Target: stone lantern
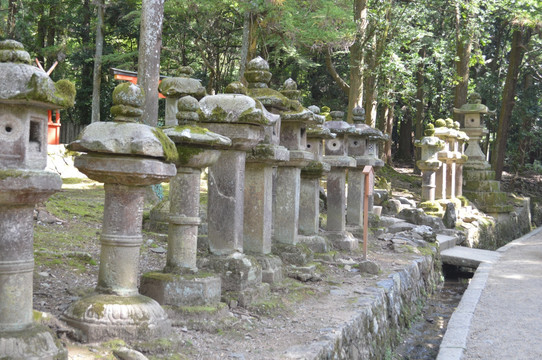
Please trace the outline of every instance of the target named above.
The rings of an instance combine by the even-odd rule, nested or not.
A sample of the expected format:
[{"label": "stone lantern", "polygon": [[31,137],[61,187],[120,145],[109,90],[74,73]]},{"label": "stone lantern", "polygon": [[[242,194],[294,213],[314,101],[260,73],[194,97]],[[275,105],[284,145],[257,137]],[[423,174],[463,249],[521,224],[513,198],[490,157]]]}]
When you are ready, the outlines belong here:
[{"label": "stone lantern", "polygon": [[457,141],[457,150],[461,156],[456,160],[456,176],[455,185],[456,183],[455,195],[458,197],[463,195],[463,168],[468,159],[468,156],[464,154],[465,150],[464,145],[469,139],[466,133],[460,130],[460,124],[457,120],[454,124],[454,127],[458,134]]},{"label": "stone lantern", "polygon": [[[320,179],[331,170],[330,165],[323,160],[324,150],[324,140],[330,140],[336,137],[330,130],[320,124],[307,127],[307,150],[311,151],[315,156],[315,160],[311,162],[301,170],[299,226],[299,241],[307,246],[316,253],[322,253],[330,251],[325,237],[319,236],[320,194]],[[323,124],[325,120],[324,116],[319,115],[320,109],[314,105],[308,108],[315,113],[315,118]]]},{"label": "stone lantern", "polygon": [[476,167],[480,169],[489,169],[490,167],[489,163],[487,163],[485,154],[481,150],[479,142],[488,131],[481,122],[481,114],[490,114],[488,107],[482,104],[480,95],[476,93],[472,93],[468,99],[469,103],[462,105],[460,109],[454,108],[454,113],[464,114],[465,118],[465,127],[463,130],[469,138],[468,142],[468,146],[465,152],[469,159],[467,162],[470,167]]},{"label": "stone lantern", "polygon": [[[353,118],[355,129],[353,133],[348,135],[348,156],[352,157],[356,159],[356,167],[348,169],[348,177],[347,224],[358,228],[363,226],[363,205],[365,189],[365,177],[363,170],[365,166],[372,166],[375,170],[384,166],[384,162],[380,160],[378,151],[379,147],[379,142],[387,140],[381,131],[370,126],[364,123],[364,112],[362,107],[356,107],[353,111]],[[372,211],[373,196],[369,195],[369,207],[368,211]]]},{"label": "stone lantern", "polygon": [[344,116],[344,112],[338,111],[330,111],[331,121],[324,122],[324,127],[328,128],[332,133],[336,134],[336,138],[326,141],[324,161],[331,166],[331,170],[327,178],[327,209],[328,211],[326,233],[327,237],[331,240],[335,247],[345,250],[352,250],[356,249],[358,245],[358,241],[351,233],[346,231],[346,171],[350,168],[356,168],[356,160],[348,155],[348,137],[355,132],[355,127],[342,120]]},{"label": "stone lantern", "polygon": [[481,99],[479,94],[473,92],[468,99],[469,103],[462,105],[460,109],[454,108],[454,113],[465,114],[465,126],[464,131],[468,137],[468,145],[465,154],[468,158],[464,165],[464,175],[465,179],[463,188],[463,192],[470,200],[474,201],[481,210],[490,213],[501,213],[513,211],[513,205],[508,203],[508,194],[500,191],[500,182],[495,180],[495,174],[481,149],[479,143],[481,139],[487,132],[480,119],[481,115],[491,113],[485,105],[481,104]]},{"label": "stone lantern", "polygon": [[232,147],[222,151],[219,161],[209,168],[208,193],[208,237],[210,249],[212,255],[203,266],[210,268],[221,275],[223,294],[232,292],[240,304],[250,303],[256,290],[261,286],[262,276],[261,267],[256,260],[244,254],[244,220],[245,168],[247,153],[265,138],[265,126],[270,126],[273,122],[266,114],[262,104],[250,97],[239,94],[220,94],[218,95],[209,95],[200,100],[200,123],[210,130],[228,137],[232,140]]},{"label": "stone lantern", "polygon": [[145,190],[146,186],[167,181],[177,173],[173,163],[179,158],[174,144],[161,130],[138,122],[141,115],[144,96],[142,88],[130,83],[124,83],[117,86],[113,93],[113,106],[110,111],[114,116],[114,122],[98,122],[85,127],[78,140],[69,145],[69,149],[85,153],[75,159],[75,166],[90,178],[104,183],[105,195],[104,217],[100,239],[101,244],[100,267],[96,292],[73,303],[65,312],[62,317],[69,325],[81,329],[86,341],[93,342],[118,337],[125,339],[146,339],[167,334],[170,325],[167,315],[155,300],[139,294],[137,286],[140,248],[142,243],[141,231]]},{"label": "stone lantern", "polygon": [[[283,146],[279,145],[280,139],[280,116],[269,112],[263,107],[264,115],[270,120],[269,125],[264,126],[264,137],[260,143],[247,152],[245,172],[244,207],[244,241],[243,248],[245,253],[253,255],[262,267],[262,281],[269,283],[281,281],[283,277],[281,258],[271,255],[272,242],[273,204],[273,172],[279,164],[289,160],[289,151]],[[249,90],[240,83],[232,83],[226,89],[227,93],[247,94]],[[253,82],[258,80],[258,72],[248,76]]]},{"label": "stone lantern", "polygon": [[457,130],[456,130],[452,119],[440,119],[436,121],[435,136],[444,141],[445,145],[444,149],[439,154],[439,159],[443,162],[442,166],[437,173],[437,198],[442,199],[452,199],[456,196],[455,192],[456,188],[455,179],[456,181],[456,166],[457,160],[461,159],[461,154],[458,150],[458,143],[457,139],[459,135]]},{"label": "stone lantern", "polygon": [[177,125],[177,120],[176,116],[177,112],[177,103],[180,98],[186,96],[191,96],[200,99],[206,94],[205,88],[201,84],[200,80],[194,79],[189,77],[194,73],[193,69],[188,66],[183,66],[179,68],[180,76],[178,77],[166,77],[160,82],[159,91],[166,97],[165,112],[165,126],[173,126]]},{"label": "stone lantern", "polygon": [[415,146],[421,148],[421,159],[417,161],[416,165],[419,167],[422,172],[422,201],[435,201],[435,197],[436,179],[435,172],[442,166],[442,162],[438,158],[438,154],[444,147],[444,142],[437,137],[434,136],[435,130],[433,124],[428,124],[424,132],[425,136],[420,140],[416,140]]},{"label": "stone lantern", "polygon": [[0,41],[0,306],[0,359],[67,359],[67,354],[59,342],[47,328],[33,322],[33,276],[34,264],[33,241],[33,211],[36,203],[44,202],[50,195],[60,190],[62,182],[58,174],[45,171],[47,156],[47,132],[48,110],[61,108],[73,105],[75,91],[72,84],[64,80],[54,83],[46,73],[30,65],[31,59],[21,43],[11,40]]},{"label": "stone lantern", "polygon": [[212,165],[219,159],[221,150],[231,147],[231,141],[227,137],[217,134],[197,125],[199,102],[193,96],[185,96],[178,100],[178,111],[176,115],[179,125],[162,128],[164,132],[176,145],[179,157],[175,164],[177,168],[177,174],[170,182],[170,186],[168,246],[166,267],[163,272],[152,272],[143,275],[140,288],[141,293],[151,297],[163,305],[188,306],[215,305],[220,301],[221,293],[221,282],[219,277],[210,275],[198,276],[198,271],[196,263],[199,218],[201,170]]},{"label": "stone lantern", "polygon": [[260,101],[269,112],[281,115],[280,127],[275,129],[276,135],[280,136],[280,144],[289,150],[289,161],[280,163],[276,171],[273,213],[273,240],[280,244],[295,245],[298,241],[300,181],[301,168],[305,166],[314,159],[314,155],[306,150],[306,126],[314,121],[314,114],[307,109],[302,107],[298,100],[300,94],[294,81],[290,79],[285,82],[283,91],[279,92],[267,87],[272,75],[269,71],[269,65],[263,58],[257,57],[249,62],[245,76],[248,82],[248,95]]}]

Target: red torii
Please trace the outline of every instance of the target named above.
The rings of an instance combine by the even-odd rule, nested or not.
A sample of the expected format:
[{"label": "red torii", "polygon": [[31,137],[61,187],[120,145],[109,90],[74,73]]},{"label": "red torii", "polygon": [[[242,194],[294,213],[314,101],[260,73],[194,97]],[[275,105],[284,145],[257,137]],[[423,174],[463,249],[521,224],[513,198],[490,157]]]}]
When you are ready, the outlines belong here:
[{"label": "red torii", "polygon": [[[111,73],[114,77],[115,80],[121,80],[128,81],[134,84],[137,84],[137,72],[130,71],[114,68],[110,68]],[[159,94],[159,98],[165,98],[165,96],[160,93]],[[167,76],[160,75],[160,81]]]}]

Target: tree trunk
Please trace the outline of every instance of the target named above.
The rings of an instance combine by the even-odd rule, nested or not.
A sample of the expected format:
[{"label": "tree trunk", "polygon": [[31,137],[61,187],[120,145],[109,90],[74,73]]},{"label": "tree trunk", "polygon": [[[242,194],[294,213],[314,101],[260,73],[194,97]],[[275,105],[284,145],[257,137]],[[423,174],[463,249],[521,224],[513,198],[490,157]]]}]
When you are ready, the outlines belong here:
[{"label": "tree trunk", "polygon": [[409,111],[406,111],[402,120],[400,129],[399,138],[399,142],[398,157],[404,160],[408,160],[412,161],[412,150],[413,138],[412,134],[413,130],[412,117]]},{"label": "tree trunk", "polygon": [[384,147],[384,152],[385,160],[388,165],[392,165],[393,160],[392,157],[392,135],[394,120],[394,113],[395,105],[396,104],[392,103],[388,105],[388,110],[385,118],[385,122],[384,133],[388,135],[388,141],[385,142]]},{"label": "tree trunk", "polygon": [[253,60],[248,58],[249,49],[250,43],[250,34],[252,18],[252,15],[250,11],[247,11],[244,15],[244,19],[243,28],[241,49],[240,60],[239,81],[243,82],[246,86],[246,79],[244,79],[244,75],[248,61]]},{"label": "tree trunk", "polygon": [[[454,107],[459,108],[466,103],[467,98],[469,75],[469,64],[471,55],[472,43],[471,33],[470,35],[467,30],[462,27],[461,19],[462,17],[461,11],[458,4],[456,4],[456,75],[458,83],[455,88],[454,97]],[[464,116],[460,114],[454,114],[454,121],[459,121],[462,127],[464,125]]]},{"label": "tree trunk", "polygon": [[[423,62],[420,62],[417,67],[416,78],[416,84],[417,88],[416,95],[416,104],[415,127],[415,138],[420,140],[423,136],[424,123],[424,103],[425,99],[424,94],[424,82],[425,78],[424,73],[424,66]],[[421,159],[421,150],[418,146],[415,149],[415,159],[416,161]],[[420,49],[420,55],[422,59],[425,57],[425,48]],[[414,171],[416,174],[420,174],[421,172],[419,168],[415,164]]]},{"label": "tree trunk", "polygon": [[[76,118],[79,119],[78,123],[87,124],[92,120],[91,111],[91,101],[92,77],[93,63],[90,61],[84,61],[81,70],[81,85],[76,94]],[[92,53],[89,45],[91,42],[90,29],[91,15],[90,0],[84,0],[82,6],[82,20],[80,36],[83,49],[83,55],[84,59],[92,59]]]},{"label": "tree trunk", "polygon": [[15,33],[16,17],[18,10],[17,6],[19,1],[15,0],[9,0],[8,7],[7,29],[6,30],[7,37],[8,39],[12,39],[15,37]]},{"label": "tree trunk", "polygon": [[498,126],[495,144],[495,149],[492,158],[492,167],[495,172],[495,176],[496,180],[500,180],[502,175],[506,148],[506,144],[512,111],[515,104],[516,88],[520,66],[525,52],[525,49],[530,39],[532,32],[532,28],[518,28],[514,30],[513,34],[507,74],[502,94],[502,102],[499,114]]},{"label": "tree trunk", "polygon": [[347,122],[352,123],[352,112],[355,107],[362,107],[363,89],[363,59],[362,42],[366,35],[365,36],[367,25],[367,0],[354,0],[354,20],[358,25],[354,42],[350,49],[350,83],[348,95],[348,99]]},{"label": "tree trunk", "polygon": [[[532,135],[529,135],[535,121],[535,116],[531,113],[527,113],[522,118],[521,131],[521,135],[519,143],[519,151],[520,155],[519,162],[519,167],[522,168],[525,166],[525,162],[530,146],[532,139]],[[524,77],[523,84],[523,93],[526,94],[530,91],[531,86],[533,86],[533,77],[531,73],[527,73]]]},{"label": "tree trunk", "polygon": [[38,53],[37,56],[39,61],[45,66],[44,62],[45,58],[43,54],[43,49],[46,45],[47,25],[47,17],[45,12],[45,8],[44,4],[40,2],[37,7],[37,11],[39,18],[37,24],[37,31],[35,39],[36,39],[36,48]]},{"label": "tree trunk", "polygon": [[97,0],[97,14],[96,37],[96,47],[94,59],[93,84],[92,103],[92,123],[100,121],[100,98],[101,78],[102,64],[103,42],[104,35],[103,32],[104,10],[104,4],[103,0]]},{"label": "tree trunk", "polygon": [[[329,73],[335,82],[341,89],[345,94],[347,96],[349,96],[350,87],[340,76],[337,72],[332,62],[331,54],[331,50],[328,46],[327,49],[324,54],[326,67]],[[353,45],[351,48],[351,57],[352,55],[352,49]]]},{"label": "tree trunk", "polygon": [[140,32],[138,67],[138,84],[141,85],[145,93],[145,98],[142,118],[142,122],[151,126],[157,126],[158,122],[158,88],[160,73],[160,55],[162,40],[162,26],[164,11],[164,0],[142,0]]}]

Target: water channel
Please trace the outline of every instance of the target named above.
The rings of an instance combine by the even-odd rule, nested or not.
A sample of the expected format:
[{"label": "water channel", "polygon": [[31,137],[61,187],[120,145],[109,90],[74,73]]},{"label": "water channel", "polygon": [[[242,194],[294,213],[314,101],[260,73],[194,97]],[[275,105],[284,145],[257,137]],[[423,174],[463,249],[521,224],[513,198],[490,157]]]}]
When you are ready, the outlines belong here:
[{"label": "water channel", "polygon": [[396,348],[392,360],[433,360],[438,356],[439,347],[445,332],[449,320],[452,314],[459,303],[463,294],[467,287],[473,274],[472,272],[461,271],[455,267],[444,267],[443,270],[445,280],[443,284],[427,301],[420,315],[411,325],[410,329],[403,335],[401,344]]}]

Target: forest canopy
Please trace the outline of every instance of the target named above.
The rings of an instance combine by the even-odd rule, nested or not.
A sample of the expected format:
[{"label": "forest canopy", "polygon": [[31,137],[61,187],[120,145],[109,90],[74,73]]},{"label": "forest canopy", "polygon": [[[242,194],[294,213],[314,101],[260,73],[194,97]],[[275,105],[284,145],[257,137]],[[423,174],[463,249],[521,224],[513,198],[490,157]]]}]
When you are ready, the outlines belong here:
[{"label": "forest canopy", "polygon": [[[160,74],[177,77],[182,66],[191,66],[209,94],[222,92],[230,82],[241,80],[246,62],[259,55],[268,60],[272,74],[271,86],[279,89],[287,78],[295,80],[302,91],[304,105],[327,106],[350,114],[354,105],[365,108],[367,122],[389,134],[393,141],[384,153],[386,160],[412,161],[415,156],[413,140],[422,136],[425,125],[438,119],[453,117],[453,108],[464,104],[469,93],[476,91],[481,95],[483,103],[497,113],[484,119],[489,132],[484,146],[489,148],[494,166],[504,163],[510,171],[529,170],[540,166],[542,158],[542,4],[537,0],[219,0],[167,0],[164,4]],[[103,42],[99,88],[101,121],[110,121],[111,91],[117,83],[108,70],[113,67],[137,72],[142,0],[0,0],[0,39],[14,39],[22,42],[33,58],[38,59],[46,70],[58,62],[51,76],[55,80],[66,78],[76,83],[77,94],[75,106],[62,114],[63,122],[90,124],[97,31],[102,28]],[[103,9],[103,20],[99,15],[99,9]]]}]

